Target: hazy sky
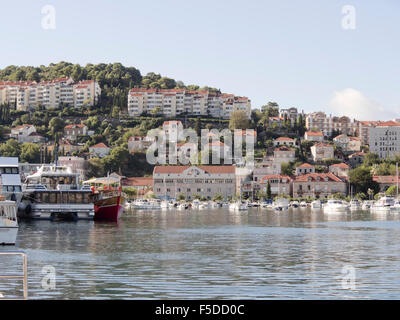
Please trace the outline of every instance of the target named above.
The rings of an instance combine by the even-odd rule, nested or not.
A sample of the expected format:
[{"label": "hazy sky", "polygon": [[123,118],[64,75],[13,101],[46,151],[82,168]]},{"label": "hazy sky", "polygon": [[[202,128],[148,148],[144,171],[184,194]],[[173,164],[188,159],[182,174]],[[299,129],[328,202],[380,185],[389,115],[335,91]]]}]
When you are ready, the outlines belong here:
[{"label": "hazy sky", "polygon": [[[62,61],[81,63],[120,62],[127,66],[134,66],[144,74],[153,71],[188,84],[208,85],[226,92],[250,97],[254,108],[271,101],[276,101],[283,107],[295,106],[308,112],[321,110],[340,115],[345,113],[362,120],[399,117],[400,105],[399,75],[400,65],[400,2],[396,0],[361,0],[357,1],[325,0],[279,0],[275,1],[237,0],[192,1],[188,0],[153,0],[149,1],[123,0],[71,0],[67,1],[55,0],[17,0],[3,5],[0,23],[2,34],[2,49],[0,53],[0,68],[9,65],[39,65]],[[46,5],[53,5],[56,11],[56,28],[51,30],[42,29],[42,7]],[[355,30],[342,29],[343,5],[353,5],[356,10]]]}]

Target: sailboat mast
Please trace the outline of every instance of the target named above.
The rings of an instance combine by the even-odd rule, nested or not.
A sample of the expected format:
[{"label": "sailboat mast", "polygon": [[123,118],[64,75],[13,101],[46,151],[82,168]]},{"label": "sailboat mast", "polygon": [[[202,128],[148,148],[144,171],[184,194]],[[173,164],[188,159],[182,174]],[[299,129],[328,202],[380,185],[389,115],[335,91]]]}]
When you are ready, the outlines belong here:
[{"label": "sailboat mast", "polygon": [[396,195],[398,198],[399,193],[398,195],[399,191],[399,179],[398,166],[398,162],[396,162]]}]

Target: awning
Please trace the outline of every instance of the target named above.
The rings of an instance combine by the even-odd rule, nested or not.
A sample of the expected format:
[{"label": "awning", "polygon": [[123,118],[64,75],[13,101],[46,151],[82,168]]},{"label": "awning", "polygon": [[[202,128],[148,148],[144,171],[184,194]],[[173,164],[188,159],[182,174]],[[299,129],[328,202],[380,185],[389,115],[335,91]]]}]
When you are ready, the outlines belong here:
[{"label": "awning", "polygon": [[119,178],[111,177],[103,177],[101,178],[94,178],[83,182],[83,184],[115,184],[120,182],[120,180]]}]

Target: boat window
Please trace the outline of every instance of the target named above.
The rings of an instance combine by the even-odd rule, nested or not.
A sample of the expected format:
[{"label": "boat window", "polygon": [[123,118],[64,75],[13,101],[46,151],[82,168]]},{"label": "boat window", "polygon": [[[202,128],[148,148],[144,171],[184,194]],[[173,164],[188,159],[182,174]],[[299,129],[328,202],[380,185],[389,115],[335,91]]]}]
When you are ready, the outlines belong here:
[{"label": "boat window", "polygon": [[50,197],[49,193],[46,192],[42,194],[42,203],[49,203],[49,199]]},{"label": "boat window", "polygon": [[76,203],[76,194],[72,192],[72,193],[69,194],[69,203],[73,204]]},{"label": "boat window", "polygon": [[12,173],[14,174],[18,174],[19,172],[18,168],[12,168]]},{"label": "boat window", "polygon": [[12,172],[11,168],[5,168],[5,173],[7,174],[11,174]]},{"label": "boat window", "polygon": [[78,203],[82,203],[83,202],[83,198],[82,195],[83,197],[82,193],[77,193],[76,196],[76,202]]},{"label": "boat window", "polygon": [[84,203],[87,203],[85,204],[89,203],[90,199],[89,200],[89,195],[90,194],[86,193],[84,195]]}]

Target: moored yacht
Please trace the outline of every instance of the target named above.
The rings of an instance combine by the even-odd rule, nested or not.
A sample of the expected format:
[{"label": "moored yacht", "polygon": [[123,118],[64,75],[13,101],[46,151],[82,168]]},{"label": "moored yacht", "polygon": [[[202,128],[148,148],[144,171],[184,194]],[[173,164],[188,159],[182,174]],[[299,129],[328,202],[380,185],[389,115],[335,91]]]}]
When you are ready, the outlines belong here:
[{"label": "moored yacht", "polygon": [[76,220],[81,219],[94,219],[94,207],[91,189],[85,186],[81,187],[78,183],[79,179],[79,174],[72,172],[71,168],[65,166],[49,165],[42,165],[34,174],[27,176],[25,183],[22,187],[23,193],[23,198],[20,204],[18,213],[20,217],[25,218],[54,220],[56,218],[63,218]]},{"label": "moored yacht", "polygon": [[281,211],[288,210],[289,206],[289,200],[285,198],[279,198],[274,202],[273,206],[275,210]]},{"label": "moored yacht", "polygon": [[311,209],[315,210],[322,209],[322,204],[320,200],[315,200],[311,202]]},{"label": "moored yacht", "polygon": [[242,201],[236,201],[238,202],[231,203],[229,207],[230,210],[237,211],[244,211],[248,210],[248,206],[246,202]]},{"label": "moored yacht", "polygon": [[348,206],[344,201],[335,199],[331,199],[330,198],[323,208],[325,214],[326,213],[343,213],[347,211],[348,207]]},{"label": "moored yacht", "polygon": [[394,197],[385,195],[385,196],[382,197],[371,206],[371,211],[375,213],[386,213],[390,212],[390,208],[394,205],[395,201],[394,202]]},{"label": "moored yacht", "polygon": [[359,201],[355,199],[354,199],[350,201],[350,210],[353,211],[357,211],[361,210],[361,205]]}]

